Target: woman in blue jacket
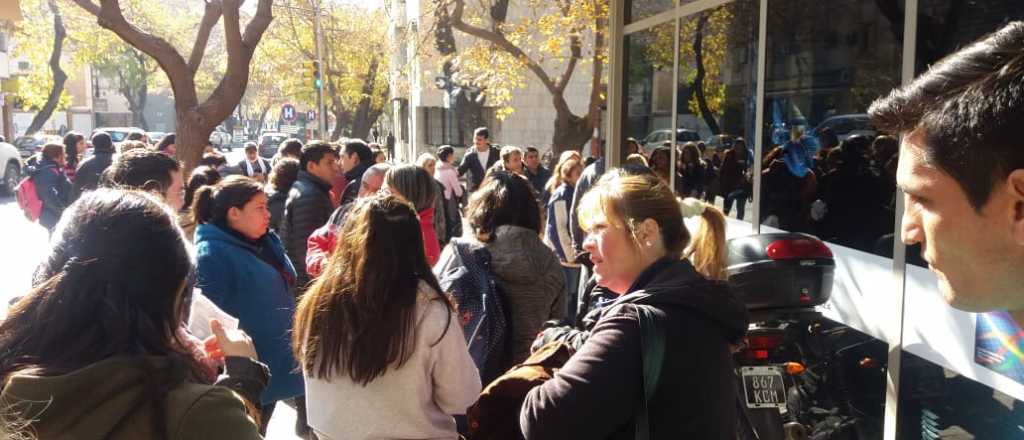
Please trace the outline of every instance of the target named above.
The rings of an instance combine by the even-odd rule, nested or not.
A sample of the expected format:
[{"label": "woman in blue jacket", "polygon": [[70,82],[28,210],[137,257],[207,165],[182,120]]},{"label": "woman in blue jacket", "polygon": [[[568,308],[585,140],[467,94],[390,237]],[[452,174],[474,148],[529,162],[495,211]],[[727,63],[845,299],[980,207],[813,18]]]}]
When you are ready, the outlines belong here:
[{"label": "woman in blue jacket", "polygon": [[270,382],[261,396],[263,433],[277,401],[303,395],[304,387],[302,376],[297,372],[290,342],[291,326],[295,308],[293,292],[296,274],[277,235],[268,229],[270,214],[267,208],[267,197],[260,182],[241,176],[229,176],[215,185],[202,187],[195,195],[192,212],[198,226],[195,233],[198,285],[205,295],[226,312],[239,319],[239,327],[251,336],[260,360],[268,365],[271,372]]},{"label": "woman in blue jacket", "polygon": [[554,250],[565,273],[567,294],[567,319],[571,322],[575,321],[577,305],[576,295],[580,276],[580,269],[579,264],[575,262],[576,254],[573,248],[570,233],[570,219],[569,214],[574,194],[574,189],[583,169],[582,164],[578,159],[570,157],[556,167],[556,175],[552,177],[548,183],[547,192],[551,195],[546,207],[547,212],[544,239],[545,243]]}]

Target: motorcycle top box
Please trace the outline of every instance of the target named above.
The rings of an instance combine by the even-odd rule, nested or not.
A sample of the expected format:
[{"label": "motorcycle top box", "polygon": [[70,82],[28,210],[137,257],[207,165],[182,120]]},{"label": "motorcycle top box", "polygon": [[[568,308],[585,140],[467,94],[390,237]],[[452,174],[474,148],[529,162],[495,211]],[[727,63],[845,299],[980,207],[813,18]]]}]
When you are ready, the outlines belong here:
[{"label": "motorcycle top box", "polygon": [[834,275],[835,263],[831,250],[819,239],[811,235],[799,233],[767,233],[729,239],[727,243],[727,274],[729,283],[750,310],[787,309],[804,309],[826,303],[830,298]]}]

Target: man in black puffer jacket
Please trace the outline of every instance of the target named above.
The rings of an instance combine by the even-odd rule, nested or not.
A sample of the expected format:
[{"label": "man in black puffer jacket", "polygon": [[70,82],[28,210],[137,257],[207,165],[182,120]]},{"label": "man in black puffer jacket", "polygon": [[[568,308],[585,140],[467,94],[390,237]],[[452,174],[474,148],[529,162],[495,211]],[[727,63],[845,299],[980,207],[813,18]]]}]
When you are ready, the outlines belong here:
[{"label": "man in black puffer jacket", "polygon": [[347,184],[340,199],[340,205],[345,205],[354,201],[358,196],[361,178],[368,168],[374,165],[372,151],[366,143],[357,139],[347,142],[342,148],[339,159],[341,170],[344,174]]},{"label": "man in black puffer jacket", "polygon": [[110,135],[102,131],[98,131],[92,136],[91,141],[93,148],[93,156],[81,163],[76,170],[76,177],[73,184],[71,201],[76,200],[84,192],[93,190],[97,188],[101,175],[112,163],[114,152],[114,147]]},{"label": "man in black puffer jacket", "polygon": [[300,295],[305,289],[311,278],[306,269],[307,240],[312,233],[327,222],[334,209],[330,198],[331,180],[336,172],[338,154],[332,146],[325,142],[316,141],[303,146],[298,178],[289,192],[280,226],[279,232],[287,253],[297,273],[296,295]]}]

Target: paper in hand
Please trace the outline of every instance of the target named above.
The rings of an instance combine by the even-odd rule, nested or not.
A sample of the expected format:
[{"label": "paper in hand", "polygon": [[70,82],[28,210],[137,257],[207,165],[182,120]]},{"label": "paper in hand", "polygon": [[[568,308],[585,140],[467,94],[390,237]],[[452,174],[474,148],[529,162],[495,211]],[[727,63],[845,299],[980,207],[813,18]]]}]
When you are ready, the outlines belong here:
[{"label": "paper in hand", "polygon": [[213,335],[209,323],[211,319],[218,319],[225,329],[237,329],[239,320],[232,316],[222,310],[208,298],[203,295],[200,289],[194,289],[188,326],[190,333],[202,340]]}]

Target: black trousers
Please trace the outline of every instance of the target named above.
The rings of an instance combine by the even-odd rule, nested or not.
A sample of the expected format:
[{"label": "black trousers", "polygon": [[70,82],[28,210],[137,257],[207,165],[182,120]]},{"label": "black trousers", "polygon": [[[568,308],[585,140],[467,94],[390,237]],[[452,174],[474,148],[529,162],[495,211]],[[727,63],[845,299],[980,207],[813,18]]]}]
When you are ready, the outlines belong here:
[{"label": "black trousers", "polygon": [[[306,405],[304,396],[298,396],[288,400],[293,403],[296,410],[296,416],[295,431],[296,435],[306,438],[315,439],[312,432],[307,423],[306,409]],[[261,407],[261,422],[260,431],[261,435],[265,436],[270,420],[278,402],[274,402]]]}]

